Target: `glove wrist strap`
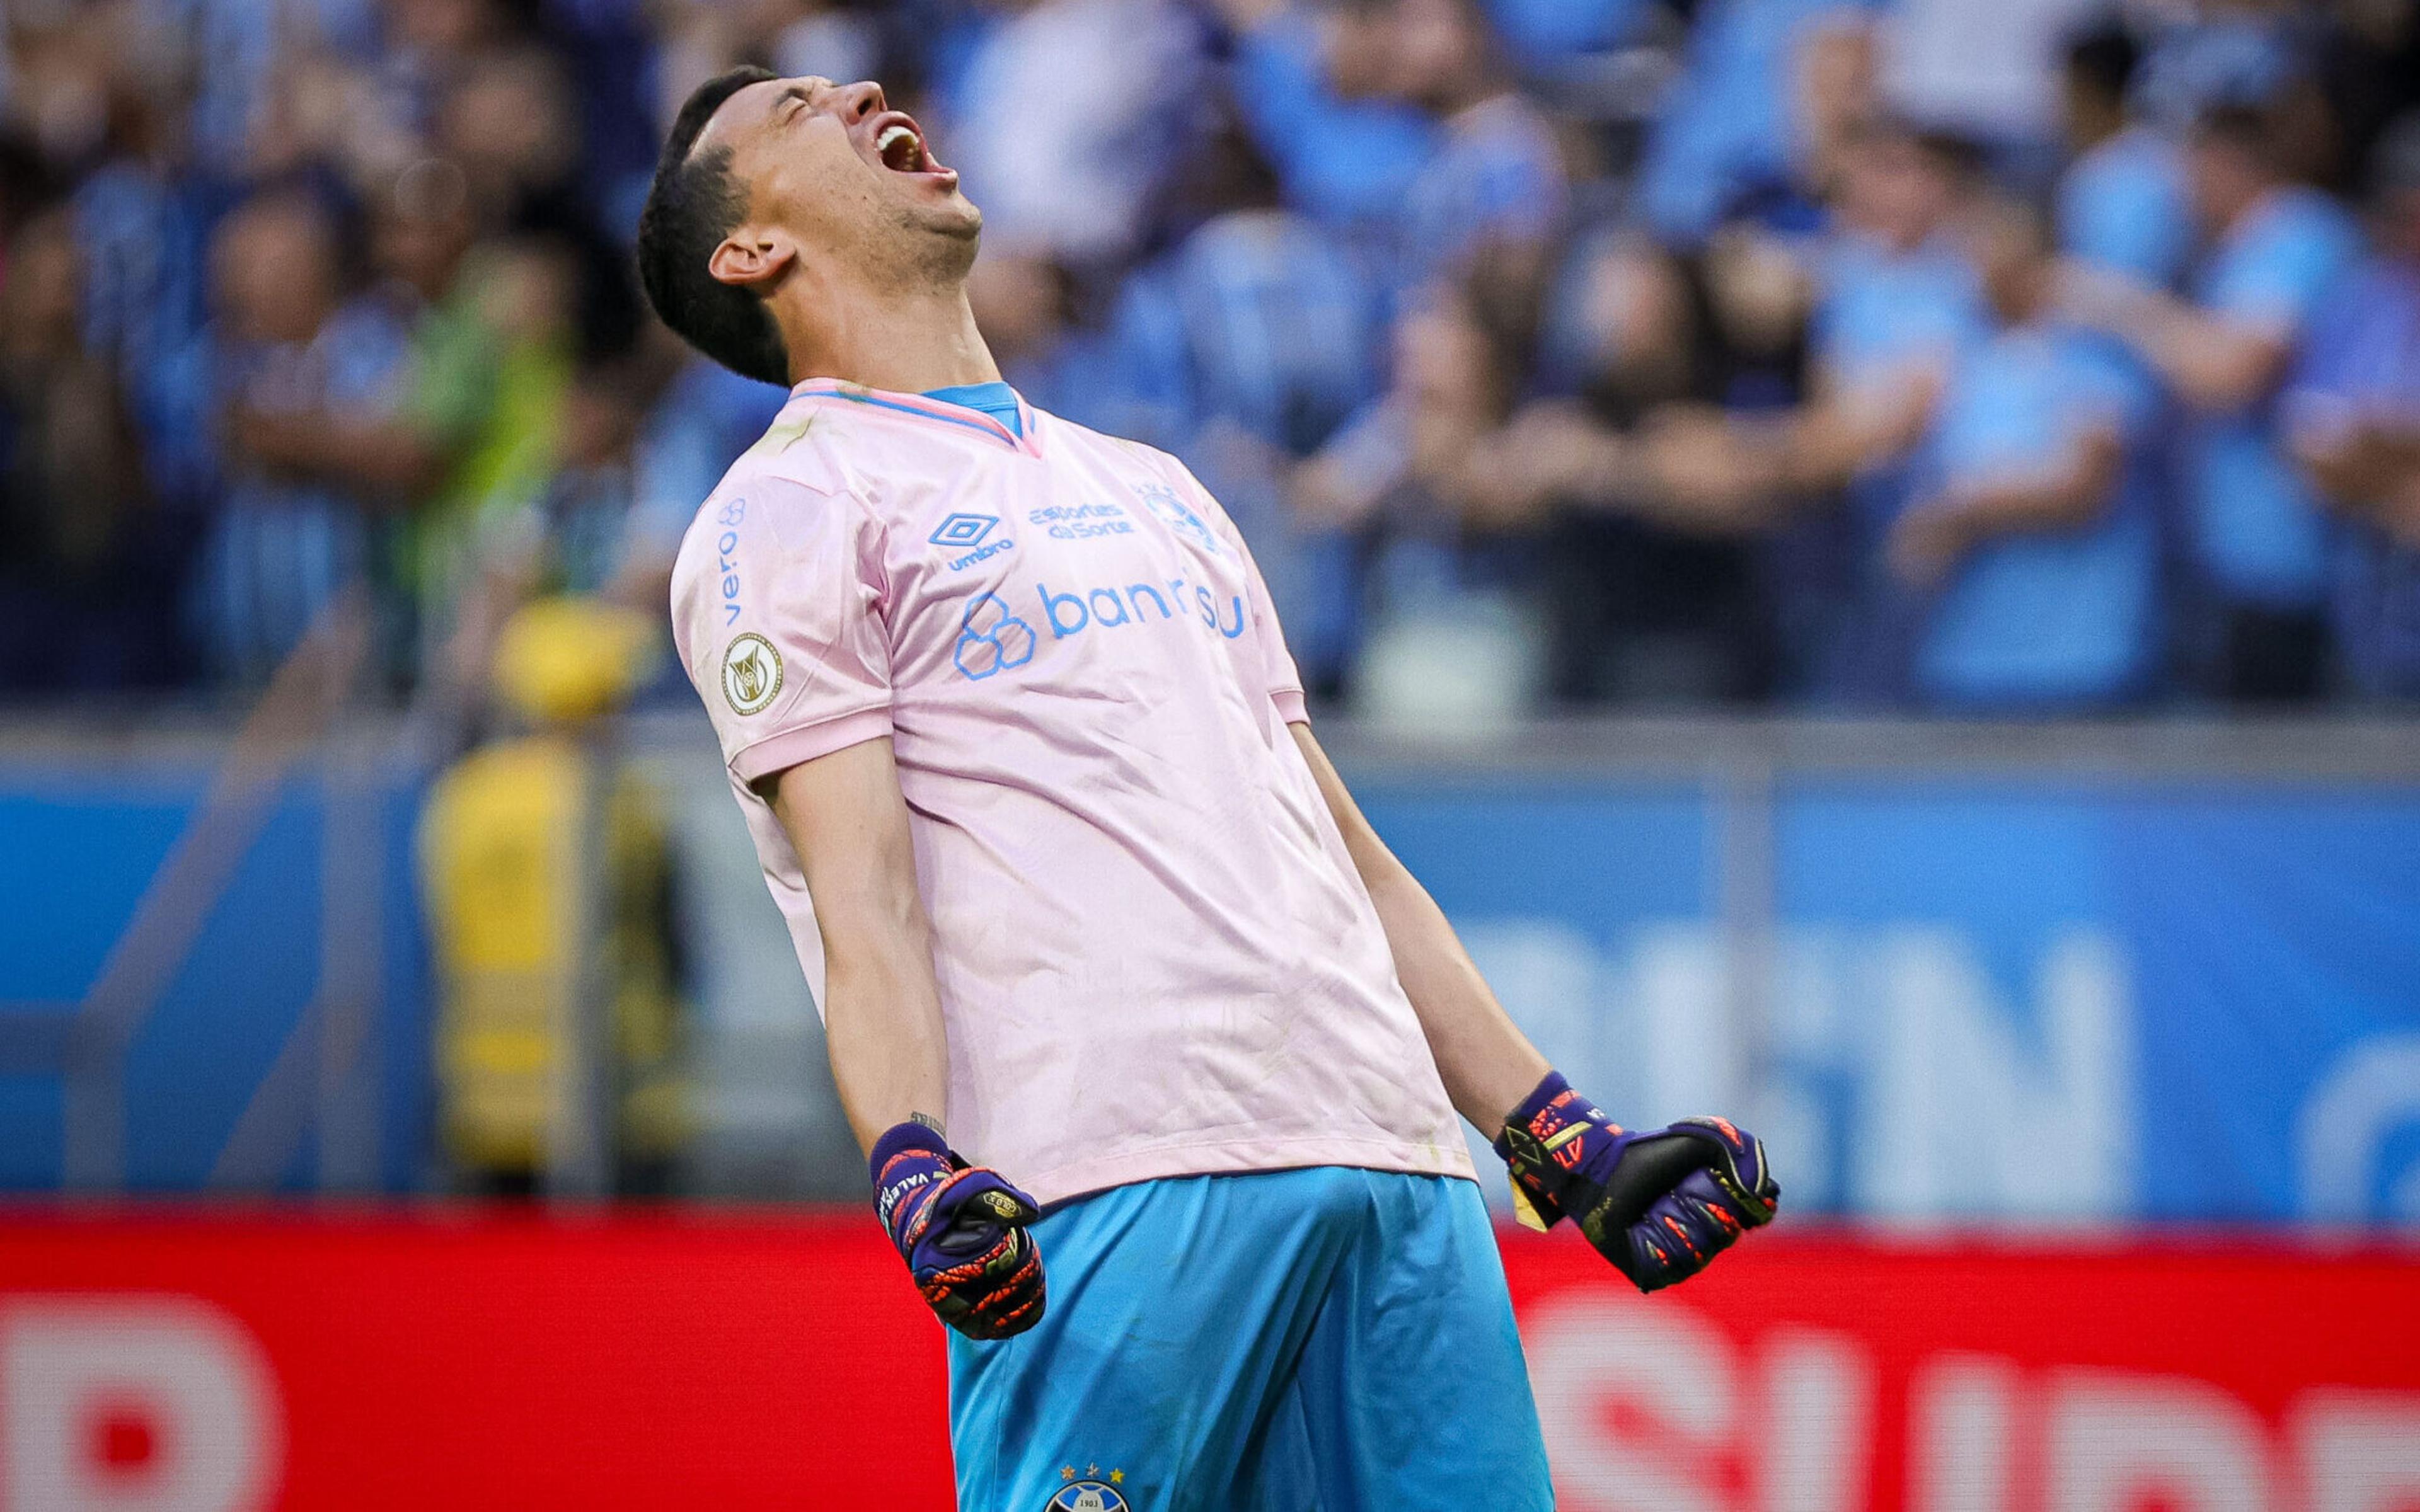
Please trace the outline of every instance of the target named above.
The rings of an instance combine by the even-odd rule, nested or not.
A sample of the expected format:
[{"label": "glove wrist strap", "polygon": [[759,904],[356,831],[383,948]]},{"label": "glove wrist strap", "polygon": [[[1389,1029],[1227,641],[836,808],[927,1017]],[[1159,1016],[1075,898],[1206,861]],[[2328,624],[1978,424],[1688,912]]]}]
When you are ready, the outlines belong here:
[{"label": "glove wrist strap", "polygon": [[1542,1139],[1569,1120],[1548,1117],[1559,1102],[1573,1090],[1559,1072],[1550,1070],[1535,1088],[1506,1118],[1504,1129],[1497,1141],[1498,1154],[1504,1153],[1506,1136],[1517,1130],[1524,1130]]},{"label": "glove wrist strap", "polygon": [[1529,1095],[1510,1113],[1494,1147],[1510,1169],[1515,1217],[1525,1226],[1544,1231],[1565,1215],[1556,1196],[1569,1177],[1565,1165],[1554,1158],[1554,1150],[1581,1134],[1577,1126],[1595,1111],[1571,1088],[1562,1074],[1550,1070]]},{"label": "glove wrist strap", "polygon": [[937,1132],[923,1124],[909,1119],[893,1126],[878,1137],[868,1158],[876,1214],[904,1256],[911,1245],[909,1229],[930,1196],[959,1163]]}]

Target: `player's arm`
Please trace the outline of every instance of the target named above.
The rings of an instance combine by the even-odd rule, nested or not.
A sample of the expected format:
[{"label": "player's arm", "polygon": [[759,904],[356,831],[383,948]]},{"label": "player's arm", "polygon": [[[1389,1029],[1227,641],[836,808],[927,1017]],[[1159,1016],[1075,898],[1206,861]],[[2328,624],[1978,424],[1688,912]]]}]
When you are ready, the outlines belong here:
[{"label": "player's arm", "polygon": [[1420,883],[1381,841],[1358,809],[1307,723],[1289,726],[1315,779],[1385,929],[1401,982],[1419,1017],[1450,1099],[1458,1111],[1492,1140],[1500,1133],[1507,1117],[1552,1068],[1500,1006],[1446,918]]},{"label": "player's arm", "polygon": [[780,773],[771,799],[804,872],[826,952],[825,1022],[831,1066],[843,1105],[861,1148],[870,1152],[885,1131],[912,1120],[940,1131],[946,1091],[946,1042],[928,927],[917,885],[907,814],[889,738],[860,742]]},{"label": "player's arm", "polygon": [[1593,1245],[1645,1291],[1673,1284],[1699,1271],[1746,1229],[1772,1220],[1778,1196],[1760,1142],[1721,1119],[1693,1119],[1642,1134],[1624,1131],[1569,1088],[1505,1012],[1435,901],[1367,822],[1306,723],[1289,725],[1379,916],[1403,985],[1421,1026],[1450,1099],[1504,1156],[1526,1216],[1543,1227],[1569,1214]]},{"label": "player's arm", "polygon": [[1024,1331],[1043,1315],[1045,1293],[1039,1252],[1024,1227],[1039,1215],[1032,1200],[991,1170],[970,1166],[948,1147],[942,1124],[947,1081],[946,1040],[927,921],[919,893],[908,821],[889,738],[862,741],[789,768],[771,780],[771,801],[806,877],[826,954],[825,1022],[830,1065],[846,1116],[869,1159],[878,1213],[927,1300],[945,1321],[972,1337],[1001,1337]]}]

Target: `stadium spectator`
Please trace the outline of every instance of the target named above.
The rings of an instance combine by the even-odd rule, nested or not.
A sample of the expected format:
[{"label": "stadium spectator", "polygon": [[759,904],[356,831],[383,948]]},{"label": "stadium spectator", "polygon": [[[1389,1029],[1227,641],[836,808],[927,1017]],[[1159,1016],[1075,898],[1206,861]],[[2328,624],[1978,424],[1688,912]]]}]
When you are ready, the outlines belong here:
[{"label": "stadium spectator", "polygon": [[[163,505],[191,509],[209,487],[212,455],[209,348],[202,336],[209,311],[207,251],[212,222],[231,195],[225,185],[197,162],[186,126],[185,98],[170,79],[135,74],[132,14],[91,8],[84,29],[58,38],[74,43],[46,64],[48,91],[60,94],[89,88],[101,135],[85,149],[52,138],[44,143],[50,164],[70,176],[82,272],[85,339],[90,350],[116,363],[132,419],[142,435],[151,490]],[[69,116],[75,112],[62,102],[49,107]]]},{"label": "stadium spectator", "polygon": [[2306,700],[2319,692],[2326,665],[2327,523],[2281,442],[2276,396],[2312,316],[2359,253],[2359,231],[2335,201],[2283,176],[2271,117],[2230,106],[2209,113],[2196,127],[2188,158],[2193,204],[2209,246],[2182,300],[2104,270],[2071,266],[2062,281],[2070,315],[2120,336],[2155,369],[2189,411],[2181,466],[2187,557],[2195,571],[2191,676],[2204,691],[2237,701]]},{"label": "stadium spectator", "polygon": [[1475,481],[1489,516],[1505,520],[1546,519],[1540,584],[1545,620],[1548,693],[1563,703],[1702,702],[1754,697],[1767,690],[1772,671],[1771,634],[1755,547],[1742,531],[1673,504],[1674,417],[1730,402],[1756,407],[1748,372],[1792,343],[1798,312],[1793,293],[1777,327],[1717,315],[1715,285],[1734,297],[1733,317],[1745,317],[1753,302],[1744,286],[1746,242],[1701,265],[1672,256],[1635,234],[1614,233],[1582,243],[1549,302],[1544,371],[1556,394],[1532,401],[1482,445]]},{"label": "stadium spectator", "polygon": [[1550,78],[1575,55],[1601,54],[1637,40],[1652,24],[1656,8],[1652,0],[1488,0],[1487,15],[1522,69]]},{"label": "stadium spectator", "polygon": [[1292,475],[1291,505],[1299,529],[1355,536],[1360,560],[1355,596],[1363,616],[1356,666],[1357,693],[1378,717],[1414,720],[1511,714],[1524,707],[1540,682],[1541,648],[1524,599],[1535,566],[1535,514],[1509,515],[1494,506],[1486,440],[1510,416],[1531,333],[1523,313],[1491,298],[1482,274],[1466,283],[1432,285],[1416,296],[1393,327],[1392,379],[1388,390]]},{"label": "stadium spectator", "polygon": [[1785,682],[1823,702],[1870,702],[1897,696],[1905,627],[1888,611],[1898,594],[1879,572],[1881,534],[1906,506],[1909,460],[1951,368],[1987,324],[1977,275],[1953,230],[1978,185],[1979,163],[1972,144],[1883,118],[1865,126],[1845,147],[1834,232],[1816,248],[1807,345],[1807,397],[1792,409],[1740,416],[1681,409],[1659,416],[1650,440],[1670,515],[1704,532],[1745,532],[1766,536],[1769,593],[1781,643],[1791,654]]},{"label": "stadium spectator", "polygon": [[1180,453],[1249,536],[1306,685],[1324,696],[1341,688],[1358,632],[1358,577],[1349,534],[1306,524],[1290,514],[1285,501],[1289,474],[1374,395],[1380,380],[1378,292],[1341,232],[1281,205],[1277,177],[1237,125],[1218,134],[1196,203],[1212,210],[1173,251],[1129,274],[1111,322],[1109,391],[1092,396],[1102,425]]},{"label": "stadium spectator", "polygon": [[54,207],[13,228],[0,282],[0,686],[15,690],[148,686],[171,682],[179,669],[163,614],[163,524],[153,511],[141,446],[116,368],[88,350],[81,339],[82,257],[70,211]]},{"label": "stadium spectator", "polygon": [[2071,157],[2056,190],[2060,250],[2161,288],[2175,285],[2195,249],[2181,155],[2168,139],[2131,116],[2127,91],[2137,67],[2140,47],[2124,28],[2108,24],[2073,37],[2066,48],[2063,95],[2065,145]]},{"label": "stadium spectator", "polygon": [[1189,105],[1202,86],[1203,31],[1192,16],[1171,0],[1029,0],[1010,7],[979,39],[946,100],[947,117],[936,135],[937,151],[971,184],[983,184],[987,247],[995,253],[1047,256],[1072,266],[1111,265],[1139,250],[1156,191],[1168,181],[1201,123]]},{"label": "stadium spectator", "polygon": [[1980,178],[1974,147],[1960,138],[1919,132],[1904,125],[1883,122],[1872,125],[1853,148],[1839,200],[1839,231],[1822,259],[1810,338],[1820,413],[1799,430],[1794,473],[1804,481],[1856,480],[1854,503],[1873,517],[1896,514],[1896,480],[1886,474],[1950,364],[1978,334],[1984,322],[1976,272],[1953,229]]},{"label": "stadium spectator", "polygon": [[1384,28],[1357,10],[1321,9],[1260,0],[1244,0],[1225,7],[1236,34],[1230,86],[1241,124],[1256,148],[1275,168],[1288,206],[1349,237],[1377,245],[1415,176],[1433,152],[1438,129],[1433,118],[1405,101],[1383,96],[1387,47]]},{"label": "stadium spectator", "polygon": [[1273,179],[1248,167],[1218,213],[1209,216],[1168,256],[1140,268],[1128,278],[1116,321],[1122,345],[1137,367],[1125,380],[1137,396],[1156,399],[1170,417],[1153,431],[1178,447],[1207,426],[1225,424],[1296,458],[1310,454],[1373,395],[1377,385],[1376,292],[1347,247],[1316,221],[1280,207]]},{"label": "stadium spectator", "polygon": [[2146,119],[2163,130],[2183,134],[2209,112],[2224,108],[2253,109],[2274,106],[2309,66],[2318,18],[2283,0],[2192,0],[2153,23],[2139,73],[2132,86],[2134,105]]},{"label": "stadium spectator", "polygon": [[[2022,429],[2010,351],[2071,344],[2000,328],[1952,231],[1984,170],[1976,147],[1879,109],[1892,57],[1940,83],[1962,65],[1923,16],[1843,0],[921,0],[883,7],[841,0],[340,0],[292,7],[18,7],[0,24],[0,129],[25,144],[9,219],[63,199],[78,251],[80,349],[111,371],[141,477],[120,517],[151,544],[90,570],[138,583],[183,522],[217,536],[269,517],[346,522],[252,548],[250,575],[311,601],[315,571],[269,572],[280,552],[363,565],[394,608],[393,686],[438,672],[465,585],[549,576],[597,552],[551,541],[614,513],[565,503],[612,495],[631,520],[678,513],[752,441],[779,391],[666,353],[641,335],[626,242],[666,100],[733,61],[885,80],[924,117],[991,223],[974,292],[1009,378],[1055,412],[1174,449],[1227,502],[1257,551],[1313,689],[1342,692],[1369,646],[1401,644],[1406,604],[1435,602],[1563,701],[1879,697],[1900,686],[1926,624],[1886,565],[1888,531],[1937,487],[1951,436]],[[2356,239],[2319,193],[2420,86],[2414,7],[2398,0],[2312,10],[2273,0],[2203,0],[2089,27],[2043,64],[2064,85],[2064,130],[1992,141],[1998,178],[2038,188],[2054,155],[2064,302],[2170,391],[2171,472],[2148,483],[2185,668],[2153,679],[2241,695],[2319,687],[2331,619],[2351,683],[2377,691],[2378,611],[2349,609],[2347,582],[2381,579],[2378,505],[2281,440],[2280,383],[2322,420],[2388,331],[2308,323]],[[259,238],[254,205],[310,199],[334,236],[334,305],[306,334],[297,313],[211,299],[211,241]],[[292,604],[250,652],[213,651],[210,680],[254,677],[291,630]],[[1946,100],[2005,136],[2016,96]],[[2390,310],[2392,259],[2362,276],[2374,304]],[[2369,579],[2330,577],[2331,530]],[[209,558],[225,605],[236,571],[223,544]],[[376,335],[337,351],[320,331],[349,323]],[[1998,18],[2037,31],[2060,0]]]},{"label": "stadium spectator", "polygon": [[1894,109],[1938,130],[1956,131],[2028,167],[2057,129],[2059,109],[2058,44],[2062,35],[2100,6],[2102,0],[1894,0],[1888,9],[1889,40],[1881,90]]},{"label": "stadium spectator", "polygon": [[487,665],[477,625],[457,625],[458,611],[495,550],[495,534],[537,502],[553,478],[560,456],[561,429],[577,374],[578,257],[573,250],[551,239],[523,238],[476,247],[464,270],[480,332],[493,345],[487,410],[477,421],[473,439],[440,490],[415,510],[410,568],[418,603],[423,657],[451,643],[442,670],[469,683],[478,682]]},{"label": "stadium spectator", "polygon": [[659,631],[658,611],[669,594],[673,563],[694,509],[680,502],[689,479],[656,475],[648,420],[667,363],[652,354],[582,369],[563,394],[543,480],[500,498],[482,522],[447,654],[449,674],[463,692],[477,693],[486,683],[501,634],[518,609],[542,595],[570,594],[592,596],[644,615],[642,623]]},{"label": "stadium spectator", "polygon": [[1796,50],[1807,34],[1837,25],[1863,26],[1869,7],[1838,0],[1714,0],[1696,11],[1682,73],[1651,138],[1637,187],[1644,222],[1662,239],[1681,246],[1700,244],[1732,208],[1796,179],[1799,164],[1791,85]]},{"label": "stadium spectator", "polygon": [[1459,278],[1483,258],[1491,281],[1534,293],[1550,238],[1559,230],[1567,195],[1554,126],[1512,84],[1475,0],[1351,0],[1352,5],[1373,13],[1386,40],[1386,91],[1426,111],[1443,124],[1436,150],[1406,188],[1390,275],[1392,287],[1408,290],[1442,278]]},{"label": "stadium spectator", "polygon": [[1913,690],[1924,702],[1951,709],[2038,712],[2108,707],[2147,689],[2158,643],[2154,602],[2158,570],[2150,463],[2156,394],[2143,371],[2093,334],[2060,324],[2053,307],[2051,247],[2040,216],[2010,201],[1975,217],[1973,242],[1995,328],[1951,365],[1919,460],[1911,504],[1892,522],[1885,547],[1889,568],[1914,599]]},{"label": "stadium spectator", "polygon": [[2420,115],[2411,115],[2385,134],[2375,155],[2371,208],[2379,241],[2378,255],[2351,277],[2313,328],[2285,412],[2293,451],[2342,522],[2344,537],[2331,604],[2342,668],[2352,688],[2369,697],[2420,700]]},{"label": "stadium spectator", "polygon": [[263,680],[298,642],[326,605],[369,565],[375,500],[328,459],[311,432],[319,415],[379,416],[394,412],[404,396],[406,334],[381,307],[346,292],[338,228],[331,212],[307,191],[279,189],[253,197],[220,224],[211,249],[217,404],[224,479],[191,588],[191,609],[209,667],[230,682]]}]

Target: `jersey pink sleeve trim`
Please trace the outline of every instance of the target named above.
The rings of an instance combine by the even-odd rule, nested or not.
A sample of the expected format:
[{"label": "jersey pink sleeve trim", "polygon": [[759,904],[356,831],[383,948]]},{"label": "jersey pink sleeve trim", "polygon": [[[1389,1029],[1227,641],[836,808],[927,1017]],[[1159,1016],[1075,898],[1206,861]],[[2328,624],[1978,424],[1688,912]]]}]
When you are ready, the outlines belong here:
[{"label": "jersey pink sleeve trim", "polygon": [[1309,724],[1304,692],[1298,689],[1279,689],[1272,691],[1271,696],[1284,722]]},{"label": "jersey pink sleeve trim", "polygon": [[888,706],[880,706],[837,716],[779,733],[741,748],[731,758],[730,767],[743,781],[752,783],[792,767],[854,745],[891,734],[893,727]]}]

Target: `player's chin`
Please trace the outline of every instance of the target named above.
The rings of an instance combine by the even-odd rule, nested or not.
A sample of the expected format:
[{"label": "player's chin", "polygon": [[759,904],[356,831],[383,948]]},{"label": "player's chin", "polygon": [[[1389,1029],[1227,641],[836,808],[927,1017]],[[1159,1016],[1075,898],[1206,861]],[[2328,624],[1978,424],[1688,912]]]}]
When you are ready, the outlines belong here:
[{"label": "player's chin", "polygon": [[936,232],[970,240],[979,237],[983,226],[982,211],[953,186],[937,196],[925,195],[920,209],[920,220]]}]

